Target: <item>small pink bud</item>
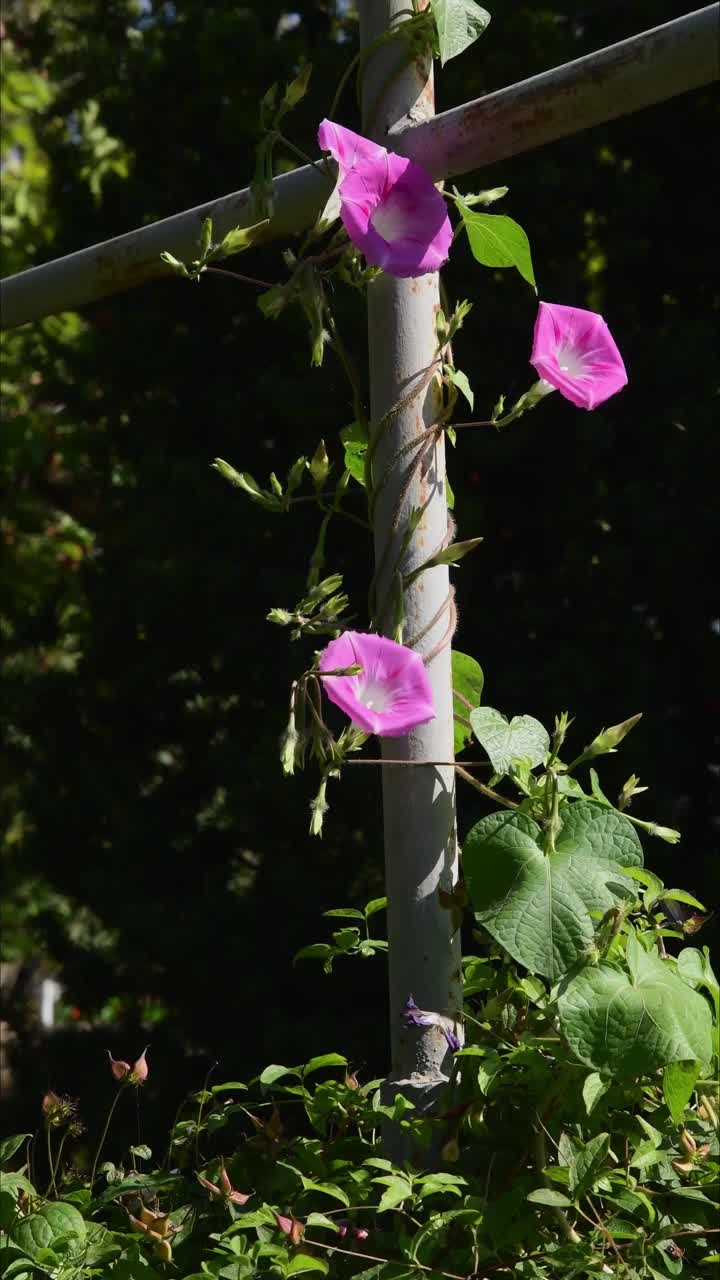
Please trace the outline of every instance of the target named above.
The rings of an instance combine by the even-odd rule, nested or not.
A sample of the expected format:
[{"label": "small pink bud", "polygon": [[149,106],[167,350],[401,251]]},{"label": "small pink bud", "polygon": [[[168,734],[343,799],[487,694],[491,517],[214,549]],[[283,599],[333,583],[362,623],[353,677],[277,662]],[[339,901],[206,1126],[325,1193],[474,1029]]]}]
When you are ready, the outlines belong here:
[{"label": "small pink bud", "polygon": [[142,1053],[133,1065],[129,1078],[129,1082],[135,1085],[144,1084],[149,1074],[149,1070],[146,1058],[147,1050],[149,1046],[146,1046]]},{"label": "small pink bud", "polygon": [[352,1230],[353,1237],[357,1240],[365,1240],[369,1237],[369,1232],[367,1228],[361,1227],[354,1227]]},{"label": "small pink bud", "polygon": [[52,1116],[62,1105],[60,1097],[54,1091],[49,1090],[43,1098],[42,1103],[42,1108],[43,1114],[47,1117]]},{"label": "small pink bud", "polygon": [[283,1233],[290,1236],[291,1240],[294,1245],[298,1245],[301,1241],[305,1231],[305,1227],[303,1223],[295,1218],[284,1215],[276,1215],[276,1221],[278,1226]]},{"label": "small pink bud", "polygon": [[112,1056],[111,1052],[107,1050],[110,1062],[111,1072],[116,1081],[122,1081],[127,1077],[131,1070],[130,1064],[122,1060],[115,1060]]}]

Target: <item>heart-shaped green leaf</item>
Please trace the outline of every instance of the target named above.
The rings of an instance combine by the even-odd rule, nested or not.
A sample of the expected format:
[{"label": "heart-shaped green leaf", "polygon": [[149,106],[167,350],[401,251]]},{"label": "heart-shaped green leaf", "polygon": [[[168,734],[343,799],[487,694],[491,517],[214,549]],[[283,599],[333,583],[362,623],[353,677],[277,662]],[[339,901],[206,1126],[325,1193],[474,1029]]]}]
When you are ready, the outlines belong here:
[{"label": "heart-shaped green leaf", "polygon": [[441,64],[443,66],[452,58],[460,54],[483,34],[490,21],[490,14],[473,0],[432,0],[432,8],[436,23]]},{"label": "heart-shaped green leaf", "polygon": [[46,1203],[39,1211],[16,1221],[10,1233],[10,1240],[33,1259],[43,1249],[51,1248],[54,1241],[61,1237],[70,1237],[78,1243],[73,1253],[84,1243],[86,1236],[86,1224],[80,1212],[71,1204],[60,1201]]},{"label": "heart-shaped green leaf", "polygon": [[490,707],[478,707],[471,713],[470,718],[473,731],[477,739],[489,756],[495,774],[504,774],[509,771],[512,760],[521,758],[529,760],[531,768],[541,763],[550,747],[549,735],[540,722],[530,716],[515,716],[510,722],[498,711]]},{"label": "heart-shaped green leaf", "polygon": [[576,1056],[593,1069],[617,1076],[648,1074],[671,1062],[697,1060],[707,1063],[711,1055],[711,1011],[705,998],[693,991],[657,954],[645,952],[634,936],[629,935],[627,955],[629,972],[607,964],[586,967],[566,981],[559,996],[558,1005],[562,1032]]},{"label": "heart-shaped green leaf", "polygon": [[478,920],[513,958],[532,972],[557,980],[589,952],[597,923],[590,912],[605,912],[620,900],[635,895],[635,886],[620,868],[642,864],[642,850],[634,828],[624,816],[597,804],[583,801],[562,807],[563,825],[554,854],[543,853],[541,828],[525,814],[498,812],[480,821],[467,835],[463,848],[463,866],[470,897]]}]

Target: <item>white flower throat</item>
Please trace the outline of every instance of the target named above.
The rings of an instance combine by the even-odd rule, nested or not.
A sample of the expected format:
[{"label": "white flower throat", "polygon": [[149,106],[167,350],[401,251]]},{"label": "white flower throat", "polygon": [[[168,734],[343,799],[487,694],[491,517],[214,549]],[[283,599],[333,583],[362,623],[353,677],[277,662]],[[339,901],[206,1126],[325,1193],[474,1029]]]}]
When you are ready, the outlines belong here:
[{"label": "white flower throat", "polygon": [[408,234],[412,225],[412,218],[408,217],[407,211],[387,200],[377,207],[371,217],[371,224],[374,230],[389,243],[402,238]]},{"label": "white flower throat", "polygon": [[386,685],[371,678],[358,686],[358,696],[360,701],[371,710],[381,713],[388,709],[392,701],[392,696]]},{"label": "white flower throat", "polygon": [[557,362],[559,367],[562,372],[566,372],[572,377],[581,377],[585,375],[586,371],[584,358],[577,350],[571,347],[565,347],[558,350],[556,356]]}]

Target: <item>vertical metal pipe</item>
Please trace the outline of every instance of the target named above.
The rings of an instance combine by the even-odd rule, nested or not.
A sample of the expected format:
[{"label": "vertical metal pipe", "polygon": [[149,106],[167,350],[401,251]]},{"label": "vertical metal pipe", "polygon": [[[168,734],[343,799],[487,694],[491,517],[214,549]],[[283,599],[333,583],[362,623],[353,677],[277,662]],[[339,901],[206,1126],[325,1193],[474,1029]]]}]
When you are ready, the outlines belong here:
[{"label": "vertical metal pipe", "polygon": [[[386,874],[388,902],[390,1010],[392,1056],[391,1087],[400,1088],[418,1104],[446,1078],[447,1044],[438,1027],[404,1029],[400,1016],[411,992],[420,1007],[447,1014],[462,1008],[459,936],[452,937],[451,913],[441,905],[439,889],[449,891],[457,878],[454,768],[386,766],[382,769]],[[372,421],[376,426],[392,407],[417,392],[382,433],[375,456],[374,476],[383,478],[374,518],[378,606],[390,600],[400,547],[412,508],[426,508],[401,562],[405,575],[423,563],[448,539],[444,439],[440,436],[407,485],[408,470],[419,451],[415,446],[398,459],[398,452],[437,420],[438,383],[426,374],[437,355],[436,315],[440,300],[437,275],[405,280],[383,275],[371,284],[368,294],[369,353]],[[447,567],[437,567],[422,573],[404,593],[404,639],[429,658],[428,667],[437,718],[403,738],[384,741],[383,756],[419,764],[426,760],[453,761],[453,732],[450,645],[452,608]],[[402,40],[382,48],[369,59],[363,82],[364,131],[386,144],[390,128],[430,118],[435,110],[431,61],[408,57]],[[408,8],[408,0],[364,0],[360,5],[361,44],[364,49]],[[391,620],[386,614],[381,629],[390,634]]]}]

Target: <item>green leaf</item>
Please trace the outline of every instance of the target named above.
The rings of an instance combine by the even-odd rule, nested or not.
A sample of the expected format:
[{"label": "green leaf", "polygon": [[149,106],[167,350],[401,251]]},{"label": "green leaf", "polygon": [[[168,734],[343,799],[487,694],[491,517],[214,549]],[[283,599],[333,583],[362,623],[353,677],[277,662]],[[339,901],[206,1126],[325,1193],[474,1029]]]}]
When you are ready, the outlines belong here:
[{"label": "green leaf", "polygon": [[454,752],[456,756],[472,739],[472,730],[470,724],[470,712],[479,706],[484,684],[484,675],[482,669],[475,659],[454,649],[451,655],[454,720]]},{"label": "green leaf", "polygon": [[361,486],[365,487],[365,457],[368,445],[367,436],[360,424],[352,423],[340,431],[340,437],[344,447],[344,466]]},{"label": "green leaf", "polygon": [[667,1064],[664,1069],[663,1076],[663,1095],[674,1124],[680,1125],[684,1118],[686,1107],[692,1096],[696,1082],[701,1075],[702,1065],[698,1060],[679,1060]]},{"label": "green leaf", "polygon": [[609,1089],[612,1083],[611,1079],[602,1076],[596,1072],[591,1072],[584,1080],[582,1088],[582,1095],[588,1117],[592,1112],[599,1101]]},{"label": "green leaf", "polygon": [[384,1212],[396,1207],[412,1197],[412,1187],[408,1181],[397,1177],[385,1179],[374,1179],[374,1182],[387,1181],[388,1185],[382,1196],[377,1209],[378,1213]]},{"label": "green leaf", "polygon": [[576,1148],[576,1158],[574,1168],[571,1172],[569,1183],[569,1190],[574,1199],[579,1199],[591,1189],[606,1160],[610,1146],[610,1135],[606,1133],[600,1133],[580,1147]]},{"label": "green leaf", "polygon": [[146,1161],[152,1159],[152,1151],[150,1147],[145,1144],[138,1144],[140,1145],[130,1146],[129,1151],[130,1153],[139,1159]]},{"label": "green leaf", "polygon": [[684,981],[694,988],[704,985],[716,1002],[720,994],[720,986],[710,963],[708,947],[704,947],[702,953],[698,948],[683,948],[677,958],[678,972]]},{"label": "green leaf", "polygon": [[[581,801],[563,808],[564,821],[554,854],[543,853],[541,828],[526,814],[499,812],[479,821],[464,840],[463,861],[470,898],[480,924],[521,964],[533,972],[557,980],[588,952],[594,942],[595,923],[591,912],[603,914],[620,899],[634,895],[634,890],[619,868],[642,861],[642,849],[634,829],[626,818],[591,802]],[[589,1062],[600,1071],[604,1066]]]},{"label": "green leaf", "polygon": [[313,1226],[325,1228],[337,1233],[339,1229],[337,1223],[325,1215],[319,1212],[310,1212],[305,1219],[306,1226]]},{"label": "green leaf", "polygon": [[539,1188],[527,1194],[526,1199],[532,1203],[555,1207],[564,1207],[572,1205],[572,1200],[561,1192],[551,1188]]},{"label": "green leaf", "polygon": [[694,896],[685,891],[678,889],[665,889],[658,897],[663,901],[669,900],[681,902],[695,907],[701,911],[707,910],[702,903],[697,900]]},{"label": "green leaf", "polygon": [[321,913],[326,917],[333,917],[359,919],[365,920],[365,913],[357,909],[349,908],[341,908],[339,909],[331,909]]},{"label": "green leaf", "polygon": [[656,954],[645,952],[631,934],[628,939],[629,974],[608,964],[586,967],[563,984],[558,1000],[561,1029],[573,1052],[579,1060],[598,1071],[619,1076],[650,1074],[670,1062],[697,1059],[707,1063],[711,1053],[711,1012],[703,997],[691,991]]},{"label": "green leaf", "polygon": [[494,772],[501,775],[508,773],[512,760],[522,758],[530,761],[531,768],[541,763],[550,747],[550,738],[542,724],[531,716],[516,716],[510,722],[498,711],[489,707],[478,707],[470,713],[470,720],[475,736],[489,756]]},{"label": "green leaf", "polygon": [[0,1141],[0,1165],[6,1164],[15,1153],[21,1146],[25,1140],[33,1136],[29,1133],[23,1133],[10,1136]]},{"label": "green leaf", "polygon": [[331,1067],[347,1067],[347,1059],[343,1056],[337,1053],[329,1053],[322,1055],[316,1056],[309,1060],[305,1066],[303,1072],[303,1077],[305,1078],[320,1069]]},{"label": "green leaf", "polygon": [[338,1186],[330,1183],[318,1182],[301,1175],[302,1184],[305,1191],[311,1191],[325,1195],[338,1201],[345,1207],[349,1207],[350,1202],[346,1192]]},{"label": "green leaf", "polygon": [[382,910],[386,910],[388,901],[386,895],[372,900],[367,903],[364,912],[365,918],[368,919],[373,915]]},{"label": "green leaf", "polygon": [[269,1064],[263,1071],[258,1078],[261,1085],[267,1087],[271,1085],[280,1079],[288,1075],[295,1076],[299,1078],[301,1074],[299,1068],[290,1068],[277,1064]]},{"label": "green leaf", "polygon": [[[423,1262],[422,1251],[424,1245],[429,1243],[434,1251],[443,1244],[448,1231],[452,1228],[455,1235],[455,1228],[464,1224],[468,1227],[481,1225],[482,1219],[482,1213],[477,1209],[465,1208],[451,1210],[440,1213],[434,1212],[429,1220],[412,1238],[411,1249],[411,1258]],[[412,1274],[417,1278],[417,1272]]]},{"label": "green leaf", "polygon": [[482,35],[490,22],[491,18],[490,14],[473,0],[432,0],[432,9],[436,24],[441,65],[443,66],[451,59],[459,55]]},{"label": "green leaf", "polygon": [[420,1200],[436,1194],[450,1194],[458,1196],[462,1195],[460,1188],[467,1185],[466,1180],[460,1176],[439,1172],[432,1174],[426,1175],[416,1180],[417,1184],[421,1186]]},{"label": "green leaf", "polygon": [[523,228],[507,215],[474,212],[461,198],[457,201],[473,255],[482,265],[497,268],[516,267],[524,279],[537,291],[529,241]]},{"label": "green leaf", "polygon": [[50,1248],[56,1239],[62,1236],[69,1237],[80,1245],[84,1243],[86,1236],[86,1224],[81,1214],[73,1205],[60,1201],[46,1203],[39,1211],[21,1219],[14,1224],[9,1237],[12,1243],[22,1250],[31,1258],[35,1258],[42,1249]]},{"label": "green leaf", "polygon": [[460,391],[467,401],[471,410],[474,408],[474,395],[467,376],[463,371],[446,366],[444,370],[444,374],[448,381]]},{"label": "green leaf", "polygon": [[210,1091],[213,1095],[224,1092],[242,1090],[246,1091],[248,1086],[241,1082],[235,1081],[231,1081],[212,1086]]},{"label": "green leaf", "polygon": [[329,1270],[329,1265],[327,1261],[314,1255],[299,1253],[292,1258],[284,1275],[296,1275],[309,1272],[319,1272],[327,1276]]}]

